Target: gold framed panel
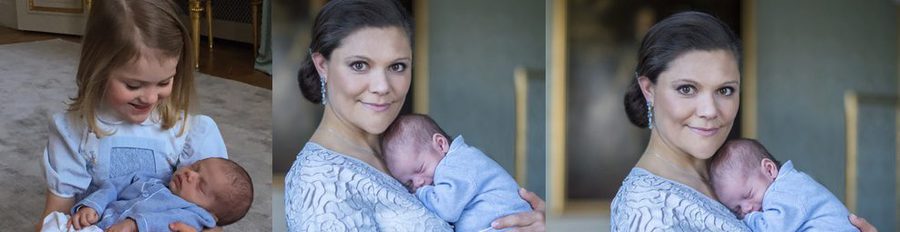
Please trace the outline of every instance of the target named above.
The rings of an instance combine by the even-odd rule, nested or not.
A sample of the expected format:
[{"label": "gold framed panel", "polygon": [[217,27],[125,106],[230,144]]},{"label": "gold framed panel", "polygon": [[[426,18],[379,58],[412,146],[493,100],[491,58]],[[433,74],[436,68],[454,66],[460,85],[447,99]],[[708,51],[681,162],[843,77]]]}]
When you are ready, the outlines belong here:
[{"label": "gold framed panel", "polygon": [[758,135],[757,127],[758,123],[757,86],[757,45],[756,0],[745,0],[741,2],[742,17],[741,22],[743,42],[743,70],[741,84],[741,137],[757,139]]},{"label": "gold framed panel", "polygon": [[[845,167],[846,168],[845,179],[845,183],[846,193],[844,199],[844,203],[851,213],[857,213],[859,192],[858,193],[859,161],[859,118],[860,104],[865,102],[874,103],[881,103],[884,105],[893,106],[895,114],[895,144],[900,144],[900,98],[895,95],[872,95],[859,93],[853,90],[845,91],[844,98],[845,124],[846,160]],[[900,199],[900,171],[895,168],[895,199]],[[895,165],[900,165],[900,149],[895,148]],[[895,212],[900,212],[900,205],[895,205]]]},{"label": "gold framed panel", "polygon": [[561,215],[567,206],[566,197],[565,171],[566,165],[566,102],[567,48],[566,44],[567,26],[567,0],[554,0],[549,3],[548,27],[550,27],[549,46],[549,63],[548,67],[550,71],[549,90],[548,94],[549,98],[548,133],[549,140],[547,145],[548,151],[549,172],[550,177],[547,185],[550,189],[548,199],[550,215]]},{"label": "gold framed panel", "polygon": [[428,52],[429,44],[429,30],[428,26],[429,22],[428,7],[428,0],[416,0],[412,3],[415,10],[415,37],[414,58],[413,56],[414,64],[413,75],[415,79],[413,86],[413,112],[423,114],[429,113],[429,62]]},{"label": "gold framed panel", "polygon": [[[91,0],[77,1],[77,7],[76,5],[68,6],[56,1],[29,0],[28,0],[28,11],[44,12],[63,13],[78,14],[86,12],[85,10],[85,6],[89,6],[91,4]],[[76,3],[74,0],[73,3]]]}]

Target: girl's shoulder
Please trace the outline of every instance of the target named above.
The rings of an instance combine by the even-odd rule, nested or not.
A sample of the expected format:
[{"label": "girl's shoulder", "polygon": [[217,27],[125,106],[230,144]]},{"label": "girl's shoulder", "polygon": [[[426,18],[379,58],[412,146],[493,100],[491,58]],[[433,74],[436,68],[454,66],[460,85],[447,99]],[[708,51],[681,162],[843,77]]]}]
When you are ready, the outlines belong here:
[{"label": "girl's shoulder", "polygon": [[66,135],[71,134],[75,135],[80,134],[86,129],[86,122],[78,115],[74,112],[68,111],[59,112],[53,113],[50,117],[48,125],[51,133],[55,132]]}]

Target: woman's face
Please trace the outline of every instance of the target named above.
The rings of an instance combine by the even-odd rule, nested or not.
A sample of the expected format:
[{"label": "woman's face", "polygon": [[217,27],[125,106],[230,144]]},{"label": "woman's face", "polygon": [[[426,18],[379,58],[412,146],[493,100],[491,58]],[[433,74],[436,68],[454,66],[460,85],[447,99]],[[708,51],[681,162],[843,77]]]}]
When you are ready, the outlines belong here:
[{"label": "woman's face", "polygon": [[668,69],[659,75],[656,83],[652,85],[646,77],[641,80],[644,91],[654,106],[653,117],[654,132],[669,149],[688,154],[699,159],[708,159],[723,144],[731,129],[739,107],[739,88],[740,76],[737,63],[733,55],[725,50],[702,51],[696,50],[682,54],[668,64]]},{"label": "woman's face", "polygon": [[350,123],[370,134],[381,134],[397,116],[403,104],[411,82],[411,74],[412,52],[409,41],[404,31],[397,27],[376,28],[367,26],[350,34],[340,42],[340,46],[333,50],[330,59],[326,60],[319,54],[314,55],[314,61],[320,74],[326,75],[326,107],[330,107],[341,121]]}]

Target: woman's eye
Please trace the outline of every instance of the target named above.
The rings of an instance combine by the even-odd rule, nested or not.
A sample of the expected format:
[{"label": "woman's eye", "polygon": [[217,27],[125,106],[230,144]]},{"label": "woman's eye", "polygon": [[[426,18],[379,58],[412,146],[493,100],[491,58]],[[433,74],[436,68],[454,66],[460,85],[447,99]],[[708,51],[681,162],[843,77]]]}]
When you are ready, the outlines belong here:
[{"label": "woman's eye", "polygon": [[367,69],[368,67],[368,66],[365,62],[359,61],[357,61],[350,64],[351,69],[352,69],[355,71],[363,71]]},{"label": "woman's eye", "polygon": [[734,92],[734,88],[730,87],[727,87],[719,89],[719,94],[726,96],[731,96]]},{"label": "woman's eye", "polygon": [[129,90],[136,90],[140,88],[141,86],[138,84],[126,84],[126,88]]},{"label": "woman's eye", "polygon": [[158,83],[158,86],[163,87],[167,86],[172,82],[170,81],[164,81],[166,82],[162,82]]},{"label": "woman's eye", "polygon": [[678,86],[676,90],[681,94],[684,95],[691,95],[695,92],[695,88],[693,86],[687,85]]},{"label": "woman's eye", "polygon": [[396,72],[404,72],[407,67],[407,65],[403,63],[397,63],[390,66],[391,71]]}]

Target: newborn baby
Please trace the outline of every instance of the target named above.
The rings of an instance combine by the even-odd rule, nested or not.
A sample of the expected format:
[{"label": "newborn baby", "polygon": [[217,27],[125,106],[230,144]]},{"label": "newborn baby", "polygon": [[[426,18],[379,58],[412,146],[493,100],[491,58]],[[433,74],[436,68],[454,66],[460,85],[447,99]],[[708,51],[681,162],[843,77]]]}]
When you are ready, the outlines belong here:
[{"label": "newborn baby", "polygon": [[491,230],[490,225],[492,221],[500,217],[515,213],[531,211],[531,206],[519,196],[517,183],[502,167],[479,150],[466,144],[462,136],[458,136],[451,143],[448,136],[429,116],[415,114],[399,116],[383,134],[382,147],[387,167],[392,175],[402,183],[422,201],[425,207],[453,225],[456,231],[478,231]]},{"label": "newborn baby", "polygon": [[125,231],[169,231],[168,225],[175,222],[181,222],[194,227],[197,231],[218,226],[224,226],[235,222],[242,218],[250,208],[253,197],[252,181],[248,173],[234,161],[220,158],[208,158],[196,162],[192,165],[179,168],[173,175],[167,187],[162,180],[144,175],[135,175],[123,178],[110,179],[97,190],[79,202],[72,209],[74,213],[70,222],[76,229],[89,229],[95,225],[97,229]]},{"label": "newborn baby", "polygon": [[795,169],[790,160],[781,166],[760,143],[751,139],[735,139],[725,143],[709,162],[710,174],[713,190],[720,201],[737,215],[749,227],[754,231],[859,231],[848,221],[849,211],[833,194],[811,177]]}]

